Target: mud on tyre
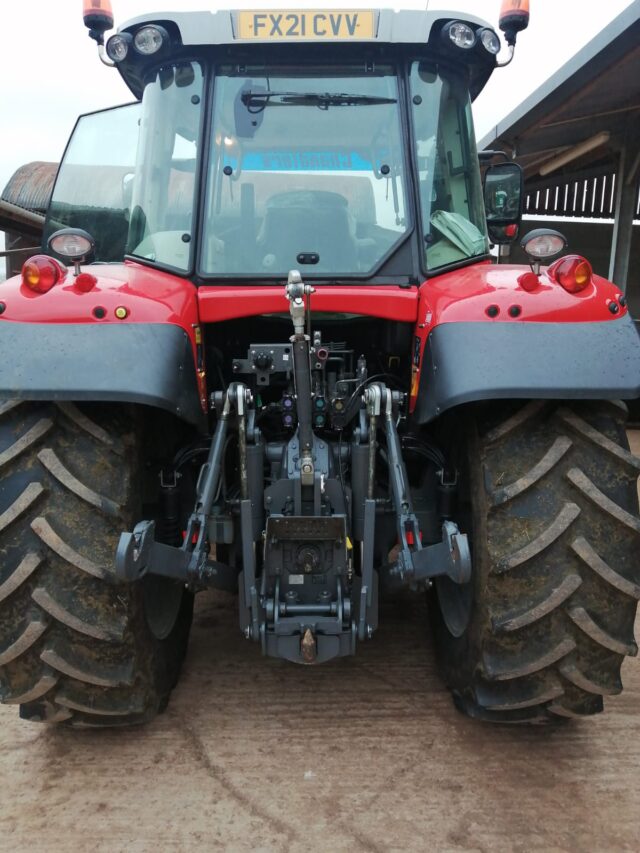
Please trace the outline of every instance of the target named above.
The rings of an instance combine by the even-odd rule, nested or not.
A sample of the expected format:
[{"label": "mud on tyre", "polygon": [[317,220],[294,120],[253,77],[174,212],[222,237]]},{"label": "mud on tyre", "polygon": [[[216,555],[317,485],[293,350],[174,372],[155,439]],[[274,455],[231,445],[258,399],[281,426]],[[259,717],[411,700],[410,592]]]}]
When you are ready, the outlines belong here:
[{"label": "mud on tyre", "polygon": [[436,645],[443,673],[459,708],[472,716],[499,722],[544,722],[597,713],[603,709],[603,698],[621,692],[620,666],[625,656],[638,654],[633,632],[637,603],[640,598],[640,524],[637,487],[640,461],[630,453],[625,430],[626,411],[618,404],[584,402],[559,405],[538,401],[514,406],[499,418],[473,415],[468,426],[468,446],[474,578],[462,592],[439,580],[432,601],[435,618]]},{"label": "mud on tyre", "polygon": [[129,529],[140,516],[140,446],[136,414],[131,409],[93,404],[80,407],[70,403],[51,404],[4,402],[0,406],[0,700],[19,706],[22,718],[86,726],[107,726],[144,722],[162,710],[176,681],[187,644],[193,599],[179,588],[153,583],[125,585],[113,581],[113,558],[120,531]]}]

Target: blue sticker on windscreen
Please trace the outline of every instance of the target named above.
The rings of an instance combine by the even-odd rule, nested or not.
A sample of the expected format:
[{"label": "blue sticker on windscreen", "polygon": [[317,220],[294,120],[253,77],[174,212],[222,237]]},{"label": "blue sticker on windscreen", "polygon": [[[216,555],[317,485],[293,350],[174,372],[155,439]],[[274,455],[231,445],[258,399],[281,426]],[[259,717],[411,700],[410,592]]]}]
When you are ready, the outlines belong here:
[{"label": "blue sticker on windscreen", "polygon": [[[372,162],[357,152],[303,151],[274,150],[262,152],[253,152],[245,154],[242,159],[242,169],[250,171],[370,171],[374,168]],[[235,165],[230,157],[227,164]]]}]

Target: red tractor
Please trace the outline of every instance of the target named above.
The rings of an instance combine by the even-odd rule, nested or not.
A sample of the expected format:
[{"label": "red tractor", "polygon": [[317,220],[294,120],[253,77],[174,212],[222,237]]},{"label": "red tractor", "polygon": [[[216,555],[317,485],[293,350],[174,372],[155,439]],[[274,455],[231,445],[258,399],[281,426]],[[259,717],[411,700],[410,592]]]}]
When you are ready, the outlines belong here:
[{"label": "red tractor", "polygon": [[[548,722],[602,711],[603,697],[621,692],[620,662],[637,651],[633,631],[640,581],[637,461],[626,442],[624,402],[640,397],[640,342],[619,287],[594,275],[586,259],[561,255],[566,243],[558,232],[538,229],[521,239],[532,266],[495,265],[489,246],[520,238],[522,171],[495,152],[477,156],[470,105],[498,64],[502,41],[489,25],[471,16],[428,11],[227,11],[148,15],[129,22],[103,44],[114,21],[107,0],[85,0],[85,20],[106,64],[116,66],[136,102],[80,118],[65,152],[47,215],[43,253],[0,289],[0,695],[27,719],[93,727],[145,722],[166,706],[187,647],[194,593],[210,586],[237,592],[240,630],[267,655],[309,665],[353,654],[376,633],[379,597],[402,585],[428,593],[439,661],[457,707],[476,718],[501,722]],[[500,21],[510,51],[528,20],[528,2],[506,0]]]}]

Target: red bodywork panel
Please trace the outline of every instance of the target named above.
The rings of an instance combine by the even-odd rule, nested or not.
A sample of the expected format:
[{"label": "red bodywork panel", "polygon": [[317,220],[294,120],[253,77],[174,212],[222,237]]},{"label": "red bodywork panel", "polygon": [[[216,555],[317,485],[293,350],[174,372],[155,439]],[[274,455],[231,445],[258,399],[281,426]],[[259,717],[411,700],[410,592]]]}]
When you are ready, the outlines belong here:
[{"label": "red bodywork panel", "polygon": [[[23,284],[20,277],[15,277],[0,285],[0,298],[6,305],[2,320],[44,323],[118,323],[125,322],[170,323],[182,326],[194,340],[194,325],[198,324],[197,290],[192,283],[182,278],[133,263],[86,266],[82,270],[96,277],[97,283],[89,292],[82,292],[75,288],[73,272],[69,270],[64,280],[46,293],[36,293]],[[129,314],[125,321],[118,320],[113,312],[120,306],[127,308]],[[97,319],[92,312],[99,306],[107,310],[103,319]]]},{"label": "red bodywork panel", "polygon": [[[543,270],[539,277],[539,287],[529,293],[518,284],[518,277],[529,270],[521,266],[481,263],[441,275],[426,282],[420,288],[420,305],[418,321],[430,327],[444,322],[515,321],[508,313],[510,307],[516,305],[522,309],[516,322],[589,322],[611,320],[627,311],[623,308],[615,317],[608,308],[609,303],[621,297],[620,289],[599,276],[593,276],[593,282],[580,293],[570,293],[549,278]],[[487,307],[497,305],[501,312],[493,319],[486,315]],[[431,314],[431,319],[427,321],[427,314]]]},{"label": "red bodywork panel", "polygon": [[[485,321],[489,323],[572,322],[614,321],[627,313],[621,305],[617,314],[610,313],[609,304],[619,300],[621,293],[617,287],[596,275],[585,290],[577,294],[569,293],[542,273],[539,286],[534,291],[525,291],[518,283],[518,277],[528,270],[524,267],[482,262],[432,278],[419,287],[403,288],[393,285],[353,285],[319,286],[312,297],[313,311],[357,314],[414,324],[419,344],[420,363],[415,365],[410,406],[413,411],[426,338],[435,326],[445,323]],[[74,274],[69,270],[64,280],[46,293],[33,293],[17,276],[0,285],[0,300],[5,306],[0,320],[42,323],[169,323],[182,327],[192,340],[195,363],[199,363],[199,325],[264,314],[286,312],[288,308],[283,285],[253,286],[244,284],[196,287],[186,279],[127,260],[124,264],[96,265],[83,269],[97,277],[97,284],[88,292],[80,292],[74,285]],[[205,375],[199,374],[201,398],[206,407]],[[126,307],[128,314],[125,320],[117,319],[114,312],[117,307]],[[103,319],[95,316],[95,308],[106,309]],[[508,313],[514,305],[521,310],[516,318]],[[488,316],[490,306],[500,309],[495,317]]]},{"label": "red bodywork panel", "polygon": [[[403,288],[393,285],[362,286],[356,285],[331,286],[319,286],[311,298],[312,311],[358,314],[403,322],[417,322],[418,291],[415,287]],[[284,296],[284,284],[273,286],[204,286],[199,288],[198,294],[201,322],[206,323],[264,314],[289,312],[289,302]]]},{"label": "red bodywork panel", "polygon": [[[75,286],[72,272],[68,271],[65,280],[46,293],[36,293],[21,283],[21,277],[14,277],[1,285],[0,296],[6,307],[1,319],[27,322],[86,323],[107,322],[167,322],[182,326],[196,343],[193,326],[263,314],[288,312],[289,304],[284,294],[284,284],[269,286],[232,285],[195,287],[189,280],[132,262],[119,265],[86,266],[83,270],[97,277],[97,284],[89,292],[81,292]],[[311,299],[314,311],[353,313],[399,321],[416,323],[418,307],[418,288],[400,288],[394,285],[378,286],[331,286],[318,288]],[[125,321],[118,320],[113,313],[117,307],[126,307],[129,314]],[[100,320],[92,313],[98,307],[106,308],[106,315]]]}]

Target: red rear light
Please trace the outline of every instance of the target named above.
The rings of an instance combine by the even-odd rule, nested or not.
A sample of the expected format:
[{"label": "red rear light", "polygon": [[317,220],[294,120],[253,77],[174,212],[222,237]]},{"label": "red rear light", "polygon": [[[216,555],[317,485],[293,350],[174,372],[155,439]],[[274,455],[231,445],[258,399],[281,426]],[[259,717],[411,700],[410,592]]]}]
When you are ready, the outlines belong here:
[{"label": "red rear light", "polygon": [[57,283],[63,279],[65,272],[56,261],[45,255],[37,255],[28,259],[24,264],[22,268],[22,283],[35,292],[40,293],[44,293],[48,291]]},{"label": "red rear light", "polygon": [[537,289],[540,284],[539,277],[534,272],[531,271],[524,273],[518,278],[518,282],[521,288],[527,292],[531,292]]},{"label": "red rear light", "polygon": [[548,270],[548,274],[550,278],[558,283],[566,290],[571,293],[578,293],[585,289],[592,281],[593,272],[590,263],[585,259],[577,255],[571,255],[560,259],[553,264]]},{"label": "red rear light", "polygon": [[90,292],[97,283],[97,278],[89,273],[83,272],[74,277],[73,285],[79,292]]}]

